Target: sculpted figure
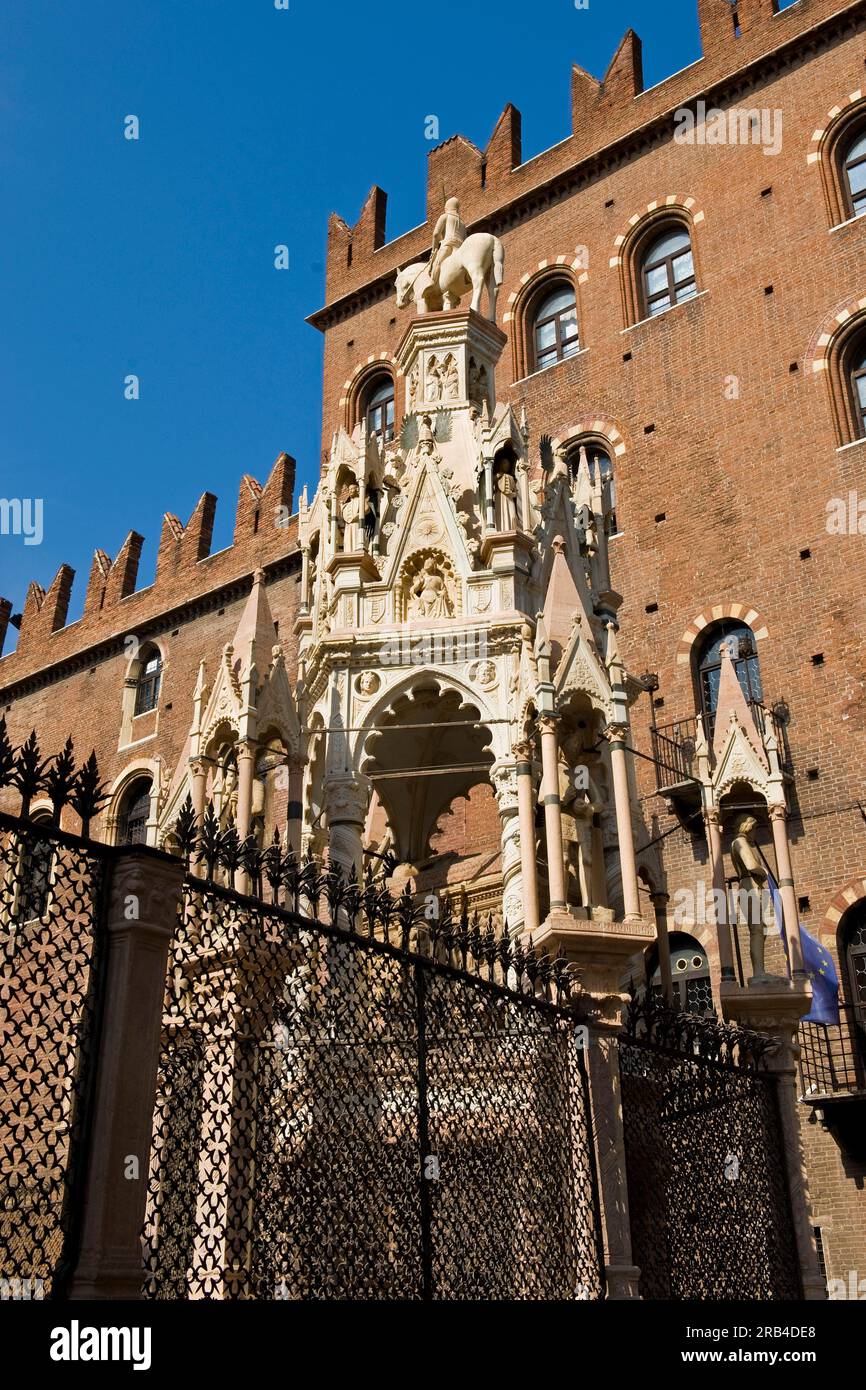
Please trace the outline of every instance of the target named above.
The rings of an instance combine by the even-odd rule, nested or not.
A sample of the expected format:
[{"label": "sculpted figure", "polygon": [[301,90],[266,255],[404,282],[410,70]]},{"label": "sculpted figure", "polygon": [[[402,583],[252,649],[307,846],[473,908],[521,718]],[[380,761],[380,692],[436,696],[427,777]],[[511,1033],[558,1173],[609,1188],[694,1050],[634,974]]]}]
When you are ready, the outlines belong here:
[{"label": "sculpted figure", "polygon": [[446,584],[436,567],[433,557],[428,557],[425,561],[421,572],[412,585],[412,593],[415,600],[414,609],[416,616],[434,619],[450,616],[450,607]]},{"label": "sculpted figure", "polygon": [[418,432],[418,446],[420,454],[424,456],[436,457],[437,453],[434,434],[430,415],[425,414],[421,419]]},{"label": "sculpted figure", "polygon": [[577,790],[574,774],[565,751],[560,748],[558,771],[563,848],[567,880],[567,898],[584,906],[590,906],[591,879],[592,807],[585,795]]},{"label": "sculpted figure", "polygon": [[445,205],[445,210],[436,223],[433,234],[429,273],[432,283],[441,289],[439,282],[439,274],[443,261],[466,240],[466,228],[460,216],[459,201],[455,198],[447,198]]},{"label": "sculpted figure", "polygon": [[765,971],[765,935],[764,906],[767,887],[767,870],[755,845],[754,834],[757,824],[756,818],[747,812],[738,817],[736,824],[736,833],[731,845],[731,856],[734,869],[739,879],[740,905],[749,927],[750,957],[753,980],[761,981],[773,978]]},{"label": "sculpted figure", "polygon": [[346,553],[353,553],[358,549],[359,541],[360,499],[360,491],[357,483],[350,483],[346,498],[342,505],[341,514],[343,526],[343,548]]},{"label": "sculpted figure", "polygon": [[468,393],[470,401],[476,404],[479,408],[487,399],[488,392],[487,387],[487,370],[483,365],[479,367],[474,358],[470,358],[468,373]]},{"label": "sculpted figure", "polygon": [[497,530],[505,532],[515,530],[518,522],[517,503],[517,487],[515,478],[509,472],[501,472],[496,479],[496,516]]},{"label": "sculpted figure", "polygon": [[437,401],[441,398],[442,392],[442,379],[439,366],[436,359],[433,355],[429,360],[427,366],[427,383],[425,395],[427,400]]},{"label": "sculpted figure", "polygon": [[482,295],[486,286],[488,297],[488,319],[495,321],[497,291],[502,284],[504,268],[504,248],[501,240],[490,233],[474,233],[468,236],[461,218],[457,199],[449,198],[434,230],[430,260],[409,265],[397,273],[395,285],[398,307],[403,308],[413,300],[418,314],[458,307],[462,295],[472,290],[471,308],[480,313]]},{"label": "sculpted figure", "polygon": [[457,365],[452,355],[450,354],[444,359],[442,377],[445,396],[450,399],[457,399],[459,395],[459,375]]},{"label": "sculpted figure", "polygon": [[417,395],[419,384],[419,372],[418,363],[416,362],[409,377],[407,389],[407,403],[410,410],[414,406]]}]

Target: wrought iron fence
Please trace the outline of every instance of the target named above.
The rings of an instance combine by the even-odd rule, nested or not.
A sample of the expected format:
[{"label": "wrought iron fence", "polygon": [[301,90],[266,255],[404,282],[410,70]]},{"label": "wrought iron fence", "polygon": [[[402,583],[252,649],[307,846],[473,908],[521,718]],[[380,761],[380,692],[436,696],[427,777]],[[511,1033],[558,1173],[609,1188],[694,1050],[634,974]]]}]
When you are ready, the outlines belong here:
[{"label": "wrought iron fence", "polygon": [[101,849],[53,829],[0,814],[0,948],[4,965],[0,1009],[4,1034],[0,1079],[0,1274],[21,1296],[48,1297],[62,1292],[75,1244],[84,1138],[93,1066],[99,998],[98,978],[104,954],[100,912],[106,865]]},{"label": "wrought iron fence", "polygon": [[832,1024],[803,1021],[799,1030],[801,1086],[804,1099],[814,1099],[821,1096],[866,1092],[866,1010],[861,1006],[842,1005],[839,1009],[839,1023]]},{"label": "wrought iron fence", "polygon": [[[0,1278],[16,1297],[46,1298],[62,1294],[74,1255],[81,1207],[80,1194],[89,1101],[93,1078],[104,948],[100,913],[106,877],[105,848],[57,829],[61,812],[67,804],[78,814],[84,835],[104,796],[94,755],[77,770],[71,739],[56,757],[43,759],[35,733],[16,751],[10,745],[4,720],[0,719],[0,786],[20,798],[20,815],[0,814],[0,950],[3,966],[0,1011],[3,1039],[0,1066]],[[40,792],[52,803],[47,822],[28,819],[31,803]]]},{"label": "wrought iron fence", "polygon": [[212,881],[221,872],[236,872],[234,845],[225,864],[212,817],[197,846],[194,828],[179,827],[188,853],[204,850],[208,879],[188,876],[171,963],[145,1226],[145,1294],[152,1298],[300,1299],[599,1298],[602,1292],[599,1213],[586,1070],[578,1032],[579,993],[567,963],[526,954],[475,923],[420,918],[408,891],[398,900],[370,878],[361,886],[271,846],[264,874],[274,901],[267,904]]},{"label": "wrought iron fence", "polygon": [[641,1268],[641,1297],[655,1300],[798,1299],[801,1293],[774,1076],[762,1068],[771,1041],[761,1035],[693,1015],[680,1014],[649,998],[632,1001],[620,1045],[620,1067],[633,1260]]}]

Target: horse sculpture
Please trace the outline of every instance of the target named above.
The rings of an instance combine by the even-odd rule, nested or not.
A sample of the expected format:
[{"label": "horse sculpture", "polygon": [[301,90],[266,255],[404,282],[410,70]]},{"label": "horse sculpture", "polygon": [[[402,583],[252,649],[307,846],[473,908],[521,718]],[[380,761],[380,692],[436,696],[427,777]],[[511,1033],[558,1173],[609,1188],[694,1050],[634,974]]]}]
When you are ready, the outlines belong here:
[{"label": "horse sculpture", "polygon": [[488,319],[495,321],[497,291],[502,282],[504,266],[504,249],[501,241],[490,233],[472,233],[441,262],[438,274],[438,283],[430,276],[428,262],[416,262],[398,272],[396,279],[397,305],[403,309],[413,297],[418,314],[458,307],[460,299],[468,290],[472,290],[471,308],[480,313],[482,293],[486,285],[488,296]]}]

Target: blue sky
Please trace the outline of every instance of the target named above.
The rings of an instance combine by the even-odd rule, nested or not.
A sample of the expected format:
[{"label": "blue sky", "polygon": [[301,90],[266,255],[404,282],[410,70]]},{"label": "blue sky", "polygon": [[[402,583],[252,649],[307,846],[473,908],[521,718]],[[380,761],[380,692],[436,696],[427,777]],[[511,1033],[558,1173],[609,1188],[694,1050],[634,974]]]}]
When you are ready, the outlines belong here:
[{"label": "blue sky", "polygon": [[[297,457],[300,483],[317,478],[321,400],[321,338],[303,319],[323,302],[326,226],[331,209],[354,221],[373,182],[389,192],[388,239],[424,220],[427,115],[437,115],[443,140],[460,131],[483,147],[507,100],[522,110],[525,158],[569,134],[570,67],[574,60],[600,77],[629,25],[642,36],[647,86],[700,56],[695,0],[590,0],[586,10],[567,0],[359,4],[291,0],[288,12],[258,0],[4,0],[0,22],[0,173],[3,249],[0,259],[0,497],[43,498],[45,536],[39,546],[0,534],[0,590],[19,612],[30,578],[47,586],[64,560],[77,570],[70,619],[79,615],[94,547],[116,554],[129,528],[146,535],[138,587],[151,583],[162,516],[167,509],[186,520],[202,490],[219,495],[214,550],[230,542],[238,481],[246,471],[263,481],[280,449]],[[274,246],[289,246],[290,270],[274,270]],[[124,377],[140,378],[140,400],[124,400]],[[124,139],[124,117],[140,118],[140,140]]]}]

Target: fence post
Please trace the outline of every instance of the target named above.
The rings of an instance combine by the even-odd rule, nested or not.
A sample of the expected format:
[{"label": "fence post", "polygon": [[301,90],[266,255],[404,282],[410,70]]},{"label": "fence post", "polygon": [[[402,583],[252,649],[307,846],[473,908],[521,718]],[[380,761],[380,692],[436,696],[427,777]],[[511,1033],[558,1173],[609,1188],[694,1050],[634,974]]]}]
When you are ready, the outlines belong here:
[{"label": "fence post", "polygon": [[593,1009],[587,1057],[602,1211],[607,1298],[611,1300],[638,1300],[640,1270],[633,1264],[628,1205],[628,1193],[620,1079],[618,1038],[625,996],[620,993],[620,982],[627,964],[638,950],[645,949],[656,939],[655,926],[640,920],[627,924],[614,922],[611,912],[595,908],[593,918],[567,920],[561,913],[554,929],[550,918],[532,938],[532,944],[555,955],[560,946],[579,967],[582,988]]},{"label": "fence post", "polygon": [[144,1222],[156,1079],[159,1054],[168,951],[175,927],[184,871],[181,861],[141,845],[116,851],[107,892],[106,926],[107,958],[92,1119],[84,1185],[84,1208],[81,1247],[70,1290],[71,1299],[128,1299],[141,1297],[142,1277],[141,1233]]}]

